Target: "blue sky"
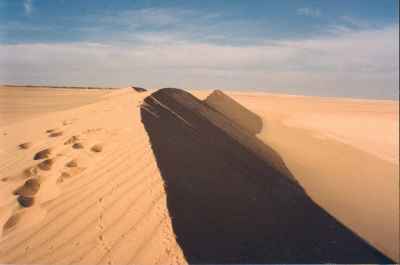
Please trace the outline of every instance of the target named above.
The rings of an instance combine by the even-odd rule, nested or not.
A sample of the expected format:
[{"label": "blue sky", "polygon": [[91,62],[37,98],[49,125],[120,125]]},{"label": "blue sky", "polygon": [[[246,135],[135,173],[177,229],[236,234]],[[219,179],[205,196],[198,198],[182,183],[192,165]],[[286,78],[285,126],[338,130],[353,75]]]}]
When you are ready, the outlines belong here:
[{"label": "blue sky", "polygon": [[399,79],[398,72],[398,0],[278,1],[153,1],[101,0],[93,1],[63,0],[0,0],[0,83],[15,83],[122,86],[132,84],[153,87],[171,86],[189,88],[249,89],[270,92],[328,96],[342,96],[376,98],[397,98]]}]

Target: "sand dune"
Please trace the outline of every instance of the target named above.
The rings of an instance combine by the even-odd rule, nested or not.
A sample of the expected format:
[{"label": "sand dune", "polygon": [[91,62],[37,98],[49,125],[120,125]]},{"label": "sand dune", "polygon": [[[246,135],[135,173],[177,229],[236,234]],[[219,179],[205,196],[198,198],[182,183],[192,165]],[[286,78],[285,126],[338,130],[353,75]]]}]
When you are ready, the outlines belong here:
[{"label": "sand dune", "polygon": [[[0,216],[2,231],[0,246],[0,263],[35,264],[125,264],[129,263],[156,264],[173,264],[186,263],[175,240],[166,206],[166,198],[161,177],[150,147],[147,143],[147,135],[140,121],[139,105],[141,99],[147,95],[140,95],[127,89],[112,92],[105,97],[97,98],[104,91],[85,91],[85,95],[75,90],[64,91],[63,98],[88,97],[79,100],[88,102],[67,110],[53,109],[46,101],[47,114],[42,113],[15,123],[1,127],[1,149]],[[25,197],[34,198],[33,206],[26,208],[19,204],[15,192],[24,193]],[[26,184],[27,179],[39,180],[40,186],[38,193],[25,191],[31,186]],[[43,168],[38,167],[47,159],[53,159],[53,163]],[[26,109],[35,108],[36,102],[25,101]],[[30,142],[28,149],[21,149],[18,145],[23,142]],[[49,90],[45,93],[49,99],[51,94],[59,92]],[[63,132],[55,137],[50,136],[55,132]],[[81,148],[74,149],[74,144],[80,144]],[[92,93],[97,100],[89,99]]]},{"label": "sand dune", "polygon": [[[276,124],[263,116],[266,110],[251,102],[248,96],[231,95],[237,102],[220,92],[215,93],[203,102],[183,91],[171,89],[138,93],[130,88],[115,91],[36,88],[23,89],[1,88],[2,100],[7,103],[0,108],[0,221],[1,228],[0,249],[0,263],[35,264],[156,264],[270,262],[327,262],[383,263],[391,261],[363,240],[368,241],[395,260],[394,252],[385,247],[394,242],[388,237],[375,238],[338,218],[364,239],[362,239],[336,220],[340,213],[320,202],[324,200],[309,191],[310,184],[301,173],[305,173],[292,164],[295,158],[272,133]],[[210,93],[195,92],[199,97],[205,99]],[[332,197],[325,195],[328,206]],[[327,189],[319,185],[322,194]],[[25,95],[32,100],[21,100]],[[329,172],[336,172],[328,167]]]},{"label": "sand dune", "polygon": [[[228,113],[234,104],[231,100],[221,99],[220,103],[228,102],[227,109],[217,112],[187,93],[176,89],[163,89],[145,99],[145,104],[142,110],[142,119],[148,133],[163,178],[166,185],[168,206],[179,245],[189,263],[325,263],[332,262],[337,263],[388,262],[383,257],[312,202],[300,186],[265,162],[259,149],[268,148],[257,140],[258,149],[253,149],[254,145],[250,139],[256,136],[248,134],[221,113]],[[221,98],[227,97],[219,92]]]},{"label": "sand dune", "polygon": [[[263,94],[229,93],[229,95],[261,117],[265,125],[257,137],[274,149],[280,155],[286,166],[312,199],[343,223],[394,260],[399,261],[399,176],[398,154],[399,148],[399,103],[394,101],[327,98]],[[199,98],[206,98],[208,93],[198,93]]]}]

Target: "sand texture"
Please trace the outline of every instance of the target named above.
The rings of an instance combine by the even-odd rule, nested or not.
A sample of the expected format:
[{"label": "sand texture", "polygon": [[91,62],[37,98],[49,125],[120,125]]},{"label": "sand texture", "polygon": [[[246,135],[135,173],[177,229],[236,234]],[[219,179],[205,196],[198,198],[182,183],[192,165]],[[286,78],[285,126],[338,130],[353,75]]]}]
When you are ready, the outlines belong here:
[{"label": "sand texture", "polygon": [[0,87],[0,263],[31,264],[168,264],[207,263],[384,263],[398,261],[398,178],[398,154],[395,150],[398,120],[396,103],[389,102],[278,96],[263,94],[194,91],[193,95],[182,90],[137,91],[131,88],[112,90],[96,90]]}]

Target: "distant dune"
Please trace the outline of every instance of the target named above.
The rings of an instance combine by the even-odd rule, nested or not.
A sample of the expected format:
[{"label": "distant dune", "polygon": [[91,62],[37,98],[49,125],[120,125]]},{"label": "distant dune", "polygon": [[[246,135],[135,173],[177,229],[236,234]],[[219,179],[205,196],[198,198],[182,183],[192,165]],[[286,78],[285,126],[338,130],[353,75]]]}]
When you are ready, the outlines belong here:
[{"label": "distant dune", "polygon": [[75,108],[87,104],[96,102],[104,96],[111,92],[109,90],[98,89],[94,90],[90,90],[74,88],[61,88],[55,89],[47,87],[34,87],[4,86],[0,86],[0,126],[7,125],[25,120],[29,118],[37,117],[52,112]]},{"label": "distant dune", "polygon": [[21,88],[44,88],[63,89],[81,89],[79,90],[86,89],[90,89],[101,90],[106,89],[104,90],[111,89],[120,89],[116,87],[105,87],[87,86],[69,86],[51,85],[21,85],[9,84],[5,84],[0,86],[4,87]]},{"label": "distant dune", "polygon": [[[399,167],[352,145],[361,145],[362,141],[349,144],[323,133],[328,127],[293,122],[293,113],[307,115],[308,104],[268,96],[215,92],[211,94],[198,91],[191,94],[182,90],[172,89],[138,93],[131,88],[117,90],[29,88],[0,87],[0,124],[0,263],[36,264],[148,264],[227,263],[385,263],[398,261],[396,234],[398,221],[392,212],[397,203],[394,197],[398,191],[398,178],[392,174]],[[386,118],[393,114],[390,105],[368,105],[370,110],[386,108],[384,114],[377,114],[373,120],[384,124]],[[312,112],[329,117],[326,105],[318,100],[310,98]],[[337,101],[334,105],[351,114],[352,106],[345,101]],[[384,125],[380,127],[386,142],[394,141]],[[385,149],[375,141],[375,152]]]}]

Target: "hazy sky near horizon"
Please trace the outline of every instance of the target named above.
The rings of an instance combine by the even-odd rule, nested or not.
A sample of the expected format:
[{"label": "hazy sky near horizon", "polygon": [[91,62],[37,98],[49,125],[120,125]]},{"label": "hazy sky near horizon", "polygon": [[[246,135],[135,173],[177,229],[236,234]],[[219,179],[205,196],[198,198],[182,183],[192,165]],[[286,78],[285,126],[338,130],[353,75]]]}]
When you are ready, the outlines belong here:
[{"label": "hazy sky near horizon", "polygon": [[29,84],[123,86],[131,84],[150,88],[169,87],[243,90],[247,89],[270,92],[326,96],[342,96],[368,98],[393,99],[398,97],[399,77],[399,0],[354,0],[342,1],[300,0],[261,1],[219,0],[191,1],[187,0],[157,1],[100,0],[94,1],[64,0],[0,0],[0,83]]}]

